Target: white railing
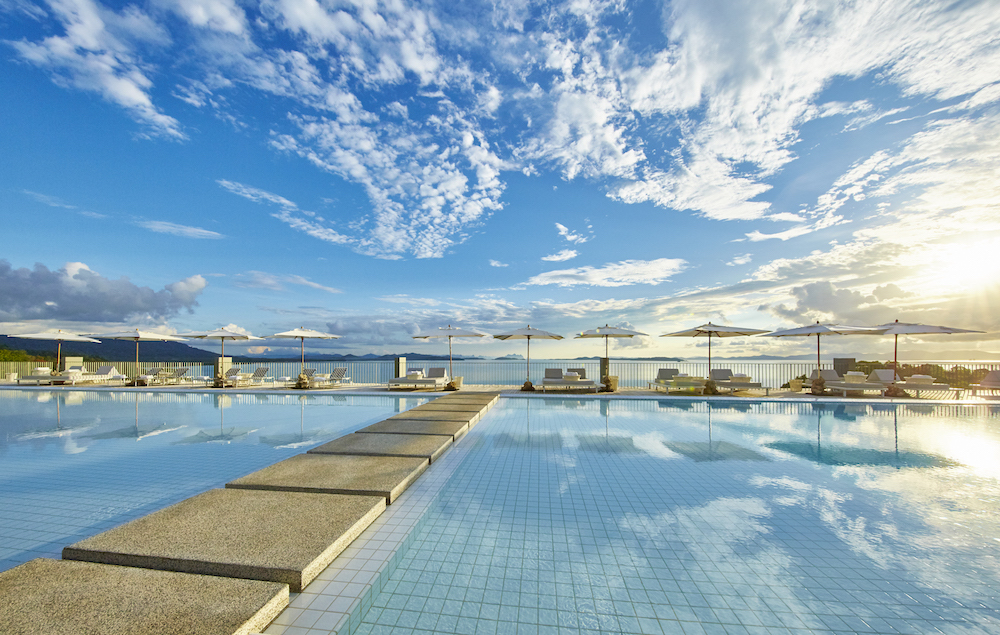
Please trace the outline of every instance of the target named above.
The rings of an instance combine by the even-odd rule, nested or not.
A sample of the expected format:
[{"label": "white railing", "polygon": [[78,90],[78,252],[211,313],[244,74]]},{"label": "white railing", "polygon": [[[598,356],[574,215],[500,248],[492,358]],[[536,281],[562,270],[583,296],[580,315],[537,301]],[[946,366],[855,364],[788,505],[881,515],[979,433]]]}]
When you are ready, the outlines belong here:
[{"label": "white railing", "polygon": [[[524,360],[462,360],[453,362],[454,375],[463,377],[465,385],[518,387],[526,380],[527,366]],[[797,361],[765,361],[743,362],[723,360],[713,362],[713,369],[725,368],[747,375],[767,388],[779,388],[791,379],[811,373],[816,367],[815,362]],[[656,376],[659,368],[673,368],[688,375],[704,377],[708,375],[708,362],[631,361],[611,359],[610,374],[618,377],[620,388],[645,388]],[[937,380],[956,386],[965,386],[976,381],[988,371],[1000,369],[1000,361],[908,362],[900,372],[905,376],[917,371],[934,375]],[[321,374],[331,373],[335,368],[345,367],[353,384],[370,385],[384,384],[394,376],[394,360],[349,361],[306,361],[306,368],[314,368]],[[214,376],[214,366],[200,362],[140,362],[137,368],[134,361],[102,362],[84,361],[85,370],[92,372],[105,365],[112,364],[122,374],[132,378],[148,373],[155,368],[188,368],[187,378]],[[533,383],[541,383],[547,368],[584,368],[587,378],[599,379],[599,360],[544,359],[531,361],[530,377]],[[300,362],[278,362],[264,360],[257,362],[240,362],[233,364],[247,375],[262,366],[269,368],[268,377],[275,379],[284,377],[295,378],[301,370]],[[52,366],[52,362],[0,362],[0,383],[12,372],[20,377],[29,376],[37,366]],[[410,369],[448,368],[448,360],[411,360],[406,365]],[[823,363],[822,368],[833,368],[831,363]]]}]

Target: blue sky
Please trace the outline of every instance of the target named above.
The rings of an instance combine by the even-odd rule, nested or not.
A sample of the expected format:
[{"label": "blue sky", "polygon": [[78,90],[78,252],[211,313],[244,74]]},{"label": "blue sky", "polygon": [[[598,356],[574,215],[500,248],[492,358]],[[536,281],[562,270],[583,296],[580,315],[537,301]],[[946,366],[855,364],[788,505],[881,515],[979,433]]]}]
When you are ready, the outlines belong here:
[{"label": "blue sky", "polygon": [[[712,1],[646,2],[450,2],[163,0],[111,4],[92,0],[0,0],[0,126],[0,204],[5,238],[0,256],[0,333],[29,332],[58,327],[85,333],[134,326],[179,332],[233,325],[260,336],[304,325],[345,336],[315,348],[357,353],[438,350],[443,345],[413,342],[412,334],[447,324],[493,333],[530,325],[568,335],[607,323],[631,326],[652,336],[617,343],[613,355],[702,357],[705,341],[655,337],[710,321],[772,330],[818,320],[870,325],[895,319],[983,330],[985,335],[909,338],[907,355],[950,359],[1000,350],[1000,74],[1000,7],[997,3]],[[712,351],[718,355],[809,354],[812,340],[741,338]],[[823,351],[869,358],[890,355],[890,341],[827,338]],[[538,343],[535,354],[555,357],[599,354],[596,342]],[[523,342],[463,341],[461,352],[490,356],[523,351]]]}]

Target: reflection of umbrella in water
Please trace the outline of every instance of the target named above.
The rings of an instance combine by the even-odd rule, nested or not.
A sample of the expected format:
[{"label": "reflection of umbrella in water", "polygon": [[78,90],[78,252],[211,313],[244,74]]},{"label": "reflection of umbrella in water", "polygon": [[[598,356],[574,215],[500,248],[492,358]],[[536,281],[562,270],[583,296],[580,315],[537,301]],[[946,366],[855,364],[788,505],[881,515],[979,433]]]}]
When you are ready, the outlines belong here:
[{"label": "reflection of umbrella in water", "polygon": [[942,456],[924,453],[900,451],[898,443],[898,423],[896,411],[894,415],[895,448],[891,451],[835,445],[822,446],[821,427],[823,408],[817,408],[817,437],[815,446],[811,443],[788,441],[768,442],[767,447],[801,457],[821,464],[833,466],[886,466],[899,468],[908,467],[922,468],[937,467],[952,467],[960,464]]},{"label": "reflection of umbrella in water", "polygon": [[89,337],[59,330],[30,334],[24,334],[8,335],[8,337],[13,337],[27,339],[58,341],[57,352],[57,358],[55,367],[55,371],[59,371],[62,341],[79,342],[100,343],[100,341]]},{"label": "reflection of umbrella in water", "polygon": [[708,442],[693,442],[679,441],[663,442],[666,447],[697,462],[732,461],[767,461],[767,458],[752,450],[726,441],[714,441],[712,437],[712,404],[708,404]]},{"label": "reflection of umbrella in water", "polygon": [[324,430],[312,430],[307,433],[304,430],[304,408],[308,395],[299,395],[300,407],[300,431],[297,433],[290,433],[270,435],[260,435],[259,442],[274,447],[275,449],[296,448],[315,444],[330,436],[328,432]]},{"label": "reflection of umbrella in water", "polygon": [[57,421],[56,429],[29,431],[15,436],[16,441],[25,441],[45,439],[54,439],[68,437],[72,434],[89,430],[95,427],[94,423],[68,427],[63,427],[61,423],[61,409],[60,404],[66,399],[61,395],[56,394],[55,397]]},{"label": "reflection of umbrella in water", "polygon": [[193,435],[176,442],[176,444],[186,444],[216,442],[228,442],[243,438],[257,430],[255,429],[241,429],[234,427],[226,431],[224,423],[224,408],[232,402],[228,395],[215,395],[215,400],[220,410],[220,423],[219,434],[213,434],[206,431],[202,430]]},{"label": "reflection of umbrella in water", "polygon": [[140,395],[137,391],[135,394],[135,419],[134,426],[130,426],[107,432],[90,435],[85,435],[89,438],[98,439],[129,438],[133,438],[137,441],[153,436],[178,430],[187,426],[185,425],[177,425],[169,428],[165,422],[155,426],[140,427],[139,422],[139,405]]},{"label": "reflection of umbrella in water", "polygon": [[532,434],[530,430],[530,411],[532,399],[525,399],[526,405],[525,413],[526,421],[526,432],[501,433],[494,436],[493,440],[495,447],[506,448],[533,449],[555,450],[562,447],[562,437],[559,433]]}]

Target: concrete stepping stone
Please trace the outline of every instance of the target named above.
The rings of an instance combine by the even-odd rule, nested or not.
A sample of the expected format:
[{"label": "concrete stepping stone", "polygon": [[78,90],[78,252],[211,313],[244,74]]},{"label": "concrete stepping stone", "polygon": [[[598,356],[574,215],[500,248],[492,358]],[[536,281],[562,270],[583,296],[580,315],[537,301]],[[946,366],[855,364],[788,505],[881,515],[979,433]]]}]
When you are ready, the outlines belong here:
[{"label": "concrete stepping stone", "polygon": [[414,420],[437,421],[460,421],[468,423],[473,423],[479,419],[480,414],[477,412],[471,412],[440,410],[425,410],[413,409],[393,416],[386,420]]},{"label": "concrete stepping stone", "polygon": [[105,635],[247,635],[261,631],[289,604],[289,593],[287,584],[182,573],[63,560],[35,559],[0,574],[0,631],[7,635],[78,635],[86,633]]},{"label": "concrete stepping stone", "polygon": [[351,456],[320,454],[301,454],[225,484],[229,488],[315,493],[384,496],[389,505],[417,479],[429,465],[429,460],[425,458],[367,456]]},{"label": "concrete stepping stone", "polygon": [[457,421],[433,421],[398,419],[393,418],[373,424],[356,432],[361,433],[406,434],[435,435],[443,435],[451,437],[453,441],[458,441],[468,430],[470,426],[467,422]]},{"label": "concrete stepping stone", "polygon": [[356,433],[344,436],[312,449],[308,453],[319,454],[419,457],[429,459],[432,464],[452,443],[452,439],[439,435],[425,435]]},{"label": "concrete stepping stone", "polygon": [[287,583],[293,592],[299,592],[383,512],[386,506],[386,496],[297,493],[235,489],[214,489],[64,548],[63,559],[229,577]]}]

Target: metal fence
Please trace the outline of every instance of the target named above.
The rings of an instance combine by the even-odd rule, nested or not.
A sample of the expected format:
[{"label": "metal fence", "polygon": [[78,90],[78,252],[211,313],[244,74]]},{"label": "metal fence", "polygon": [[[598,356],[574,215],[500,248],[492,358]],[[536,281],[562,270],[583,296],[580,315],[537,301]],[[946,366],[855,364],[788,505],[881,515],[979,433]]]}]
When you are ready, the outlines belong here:
[{"label": "metal fence", "polygon": [[[522,384],[528,375],[527,362],[518,360],[461,360],[453,363],[454,375],[463,377],[464,384],[484,386],[517,386]],[[966,387],[981,380],[989,371],[1000,370],[1000,362],[965,361],[901,362],[899,373],[904,377],[914,374],[926,374],[955,387]],[[802,361],[766,361],[740,362],[722,361],[713,363],[713,368],[726,368],[749,376],[767,388],[780,388],[790,380],[811,373],[816,367],[815,363]],[[708,375],[708,362],[620,361],[611,359],[610,374],[618,377],[620,388],[645,388],[656,376],[659,368],[673,368],[688,375],[704,377]],[[345,367],[353,384],[372,385],[384,384],[393,377],[395,364],[393,360],[343,362],[325,361],[307,362],[306,366],[322,374],[329,373],[339,367]],[[85,361],[84,366],[90,373],[109,363],[121,374],[134,378],[158,368],[169,369],[187,367],[186,377],[213,377],[214,366],[200,362],[140,362],[137,368],[134,361],[108,362]],[[530,365],[530,379],[535,383],[540,383],[547,368],[584,368],[587,378],[599,379],[599,360],[567,360],[533,360]],[[258,362],[238,362],[233,365],[248,375],[261,366],[269,368],[268,377],[279,379],[284,377],[295,378],[301,370],[300,362],[275,362],[263,360]],[[30,376],[36,367],[53,365],[45,362],[0,362],[0,382],[13,372],[20,377]],[[448,360],[408,360],[407,369],[448,368]],[[857,362],[856,369],[867,373],[873,369],[891,367],[883,363]],[[823,363],[822,369],[833,368],[831,363]]]}]

